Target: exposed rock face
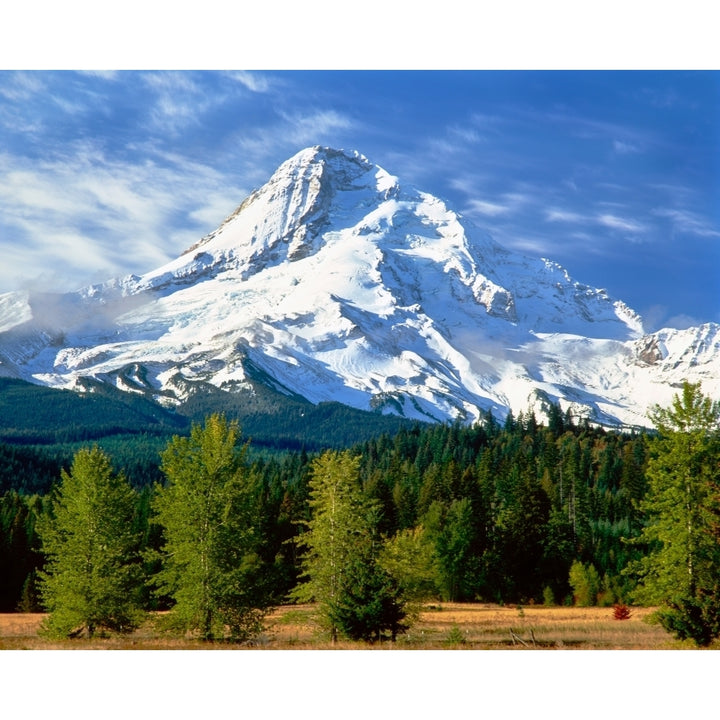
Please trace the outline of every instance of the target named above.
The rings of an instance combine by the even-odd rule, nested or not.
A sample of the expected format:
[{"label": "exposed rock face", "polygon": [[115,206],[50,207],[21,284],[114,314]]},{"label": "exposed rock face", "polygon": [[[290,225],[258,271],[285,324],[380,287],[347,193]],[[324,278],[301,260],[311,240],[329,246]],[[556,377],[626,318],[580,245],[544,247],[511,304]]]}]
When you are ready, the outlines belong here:
[{"label": "exposed rock face", "polygon": [[655,336],[651,335],[643,338],[637,345],[637,354],[638,360],[647,365],[655,365],[661,362],[663,358],[663,355],[658,343],[658,340]]}]

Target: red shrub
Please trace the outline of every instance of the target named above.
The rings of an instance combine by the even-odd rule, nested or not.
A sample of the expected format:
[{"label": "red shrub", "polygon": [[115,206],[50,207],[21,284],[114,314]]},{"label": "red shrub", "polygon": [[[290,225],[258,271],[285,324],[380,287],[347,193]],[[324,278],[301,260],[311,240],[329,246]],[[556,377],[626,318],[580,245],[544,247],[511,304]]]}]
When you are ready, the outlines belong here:
[{"label": "red shrub", "polygon": [[631,614],[631,610],[627,605],[621,604],[615,604],[613,610],[613,616],[615,620],[625,620],[630,618]]}]

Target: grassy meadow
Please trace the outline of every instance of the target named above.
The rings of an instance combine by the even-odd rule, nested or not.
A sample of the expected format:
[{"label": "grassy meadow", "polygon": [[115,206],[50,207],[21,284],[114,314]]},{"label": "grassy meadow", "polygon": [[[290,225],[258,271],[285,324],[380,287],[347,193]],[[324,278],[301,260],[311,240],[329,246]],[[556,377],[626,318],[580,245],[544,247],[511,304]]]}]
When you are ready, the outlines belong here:
[{"label": "grassy meadow", "polygon": [[439,603],[423,606],[409,631],[394,643],[385,642],[372,645],[358,642],[342,641],[333,646],[322,634],[313,621],[313,607],[309,605],[281,606],[267,616],[265,630],[252,644],[208,643],[192,638],[174,638],[158,633],[150,620],[131,635],[59,640],[49,640],[38,636],[38,630],[43,618],[41,614],[0,614],[0,650],[35,649],[39,650],[106,649],[174,650],[231,649],[302,650],[323,649],[438,650],[445,649],[468,650],[531,650],[536,649],[633,650],[693,649],[695,645],[675,640],[657,624],[649,624],[644,620],[653,610],[648,608],[633,608],[629,619],[615,620],[612,608],[587,607],[505,606],[482,604]]}]

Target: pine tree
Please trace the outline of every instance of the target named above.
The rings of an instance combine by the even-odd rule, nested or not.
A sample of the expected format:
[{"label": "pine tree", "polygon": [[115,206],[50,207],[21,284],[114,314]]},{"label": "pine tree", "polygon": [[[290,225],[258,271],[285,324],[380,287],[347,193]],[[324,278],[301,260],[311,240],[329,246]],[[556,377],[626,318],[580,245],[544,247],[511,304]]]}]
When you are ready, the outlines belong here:
[{"label": "pine tree", "polygon": [[168,483],[157,490],[153,505],[157,514],[155,520],[162,528],[164,543],[161,551],[162,567],[155,581],[159,591],[169,596],[174,603],[170,613],[170,626],[182,631],[198,631],[203,640],[227,639],[246,640],[259,631],[269,600],[258,549],[261,538],[257,529],[259,522],[255,481],[245,462],[246,446],[238,450],[239,428],[236,422],[230,423],[219,414],[207,418],[204,427],[194,423],[189,437],[174,437],[162,455],[162,468]]},{"label": "pine tree", "polygon": [[646,544],[649,552],[629,569],[641,578],[635,597],[640,601],[661,606],[657,616],[664,627],[681,638],[692,638],[698,645],[706,645],[720,635],[720,542],[717,534],[718,520],[718,490],[720,486],[720,404],[701,394],[700,385],[685,382],[680,396],[675,396],[669,409],[656,406],[651,416],[658,430],[658,436],[650,444],[650,458],[647,469],[648,493],[641,506],[648,519],[638,541]]},{"label": "pine tree", "polygon": [[381,543],[377,533],[378,521],[371,517],[368,523],[369,531],[359,538],[357,547],[347,563],[343,591],[334,607],[332,618],[342,633],[351,639],[373,642],[381,640],[387,631],[391,640],[395,641],[398,634],[406,630],[407,626],[403,621],[406,616],[405,602],[401,585],[379,562]]},{"label": "pine tree", "polygon": [[97,630],[105,629],[127,632],[135,628],[141,620],[138,604],[140,580],[138,543],[131,527],[135,503],[134,492],[123,476],[114,472],[109,459],[99,448],[79,450],[75,455],[70,473],[63,470],[50,512],[39,520],[37,527],[46,561],[44,570],[40,573],[42,598],[49,612],[45,627],[47,633],[54,636],[69,636],[85,631],[91,638]]},{"label": "pine tree", "polygon": [[378,638],[388,629],[393,637],[402,629],[403,603],[399,589],[390,576],[378,564],[379,546],[375,537],[377,518],[361,493],[358,478],[359,458],[344,452],[328,451],[315,460],[312,467],[309,503],[312,513],[306,532],[300,536],[300,544],[306,549],[302,561],[301,584],[294,589],[293,598],[304,602],[315,601],[318,606],[318,617],[334,643],[340,634],[353,638]]},{"label": "pine tree", "polygon": [[479,574],[480,561],[477,551],[477,536],[475,519],[473,515],[471,502],[467,497],[453,502],[446,506],[437,500],[433,503],[423,519],[427,534],[433,544],[436,569],[436,582],[442,598],[449,601],[474,600]]}]

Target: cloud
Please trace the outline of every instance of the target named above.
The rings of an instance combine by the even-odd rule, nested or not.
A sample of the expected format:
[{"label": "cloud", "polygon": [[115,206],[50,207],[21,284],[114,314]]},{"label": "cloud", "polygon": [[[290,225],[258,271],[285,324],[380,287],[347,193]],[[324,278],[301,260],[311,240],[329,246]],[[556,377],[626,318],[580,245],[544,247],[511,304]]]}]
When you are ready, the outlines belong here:
[{"label": "cloud", "polygon": [[203,205],[195,209],[188,212],[188,217],[195,221],[199,225],[206,228],[208,232],[216,228],[223,220],[227,218],[250,192],[223,192],[220,189],[217,194],[207,199]]},{"label": "cloud", "polygon": [[480,200],[470,200],[468,204],[469,211],[492,217],[507,214],[511,209],[509,206]]},{"label": "cloud", "polygon": [[0,73],[0,96],[3,96],[6,100],[14,102],[26,102],[32,98],[44,92],[46,88],[44,81],[38,74],[26,72],[7,72],[5,73]]},{"label": "cloud", "polygon": [[227,72],[227,76],[240,84],[247,89],[255,93],[267,93],[276,85],[267,76],[256,72],[242,71]]},{"label": "cloud", "polygon": [[654,304],[643,310],[642,314],[644,327],[647,332],[655,332],[661,329],[670,328],[681,330],[702,325],[708,319],[703,319],[683,313],[673,315],[669,315],[669,309],[666,305],[660,304]]},{"label": "cloud", "polygon": [[471,128],[459,126],[450,126],[447,131],[450,143],[454,145],[458,143],[463,146],[480,144],[486,142],[487,138],[478,132],[475,128]]},{"label": "cloud", "polygon": [[644,233],[647,227],[635,221],[622,218],[615,215],[606,213],[596,217],[596,221],[603,226],[613,229],[620,230],[632,233]]},{"label": "cloud", "polygon": [[315,144],[319,138],[338,130],[349,130],[353,125],[353,121],[345,115],[334,110],[322,110],[305,114],[286,114],[282,115],[286,125],[285,131],[293,142],[298,145]]},{"label": "cloud", "polygon": [[[96,279],[149,271],[174,257],[218,225],[245,198],[245,192],[226,176],[202,164],[188,162],[185,158],[157,155],[152,161],[146,152],[143,163],[135,164],[111,159],[87,143],[69,147],[67,153],[37,163],[0,153],[0,174],[5,180],[0,186],[0,251],[6,259],[0,272],[1,291],[7,283],[17,287],[21,280],[41,276],[56,280],[63,276],[63,289],[71,289],[87,283],[90,274]],[[6,260],[11,249],[14,253],[10,262]],[[107,277],[97,278],[99,272]]]},{"label": "cloud", "polygon": [[265,182],[280,163],[305,147],[323,144],[342,146],[338,139],[338,134],[354,128],[356,124],[352,118],[334,110],[315,110],[317,111],[290,113],[280,111],[275,122],[256,126],[249,130],[237,131],[228,142],[237,151],[239,161],[244,167],[245,179],[252,183]]},{"label": "cloud", "polygon": [[623,141],[617,140],[613,140],[613,149],[617,154],[621,155],[634,154],[642,152],[642,151],[638,145],[634,143]]},{"label": "cloud", "polygon": [[150,107],[149,113],[151,129],[157,132],[176,135],[188,127],[199,125],[204,114],[211,108],[224,103],[225,97],[223,93],[208,95],[201,84],[194,82],[190,73],[170,71],[156,72],[142,73],[138,76],[152,95],[148,100]]},{"label": "cloud", "polygon": [[673,209],[656,209],[652,211],[654,215],[661,217],[668,218],[671,222],[676,232],[691,234],[703,237],[720,237],[720,232],[717,228],[712,226],[709,221],[690,211]]},{"label": "cloud", "polygon": [[531,256],[544,257],[549,257],[557,252],[557,247],[554,241],[548,237],[532,236],[523,232],[520,234],[506,234],[499,232],[494,232],[493,235],[502,245]]},{"label": "cloud", "polygon": [[704,321],[698,318],[685,314],[679,314],[670,317],[664,322],[665,327],[673,328],[681,330],[702,325]]},{"label": "cloud", "polygon": [[545,219],[550,222],[562,222],[573,223],[586,222],[587,218],[579,213],[557,209],[548,209],[545,213]]},{"label": "cloud", "polygon": [[116,70],[77,70],[78,74],[92,78],[97,78],[108,81],[117,81],[121,76],[121,72]]}]

